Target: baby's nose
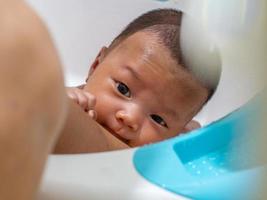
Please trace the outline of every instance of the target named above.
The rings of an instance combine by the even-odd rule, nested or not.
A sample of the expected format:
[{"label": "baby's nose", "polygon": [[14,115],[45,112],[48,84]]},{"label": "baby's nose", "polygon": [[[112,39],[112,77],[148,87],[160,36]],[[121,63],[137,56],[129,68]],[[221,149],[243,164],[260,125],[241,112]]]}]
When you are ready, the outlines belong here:
[{"label": "baby's nose", "polygon": [[132,109],[130,110],[121,110],[116,113],[116,119],[122,123],[122,124],[130,129],[130,131],[137,132],[139,130],[141,122],[141,113],[136,109]]}]

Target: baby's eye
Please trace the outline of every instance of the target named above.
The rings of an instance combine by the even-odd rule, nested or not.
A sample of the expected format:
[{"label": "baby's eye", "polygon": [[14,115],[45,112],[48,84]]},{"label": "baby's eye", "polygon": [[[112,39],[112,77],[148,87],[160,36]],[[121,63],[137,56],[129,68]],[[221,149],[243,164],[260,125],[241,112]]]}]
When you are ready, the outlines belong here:
[{"label": "baby's eye", "polygon": [[155,122],[164,127],[168,128],[167,124],[166,123],[160,116],[153,114],[152,113],[151,117]]},{"label": "baby's eye", "polygon": [[127,97],[131,97],[131,93],[129,89],[125,84],[121,82],[117,82],[116,86],[117,84],[117,90],[123,95]]}]

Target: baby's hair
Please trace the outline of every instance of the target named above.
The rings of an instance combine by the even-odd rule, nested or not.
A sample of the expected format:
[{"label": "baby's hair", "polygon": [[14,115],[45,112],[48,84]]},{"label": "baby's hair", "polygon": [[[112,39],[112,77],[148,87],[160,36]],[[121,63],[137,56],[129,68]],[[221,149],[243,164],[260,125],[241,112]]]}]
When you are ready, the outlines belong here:
[{"label": "baby's hair", "polygon": [[[109,47],[110,51],[124,40],[135,33],[140,31],[149,32],[157,35],[160,41],[159,42],[163,44],[163,46],[167,48],[170,52],[171,56],[177,64],[181,66],[196,78],[196,77],[183,62],[182,56],[182,52],[180,44],[180,29],[182,16],[181,12],[174,9],[157,9],[148,12],[140,16],[127,25],[125,29],[114,39]],[[214,88],[210,88],[212,87],[205,85],[200,79],[199,81],[208,91],[208,96],[207,101],[210,99],[214,92]]]},{"label": "baby's hair", "polygon": [[139,31],[141,31],[149,27],[162,24],[167,26],[170,25],[180,26],[181,22],[182,13],[177,11],[173,9],[156,9],[143,14],[134,20],[129,24],[126,27],[113,41],[111,44],[111,48],[114,44],[116,46],[118,41],[119,42],[123,40],[133,34]]}]

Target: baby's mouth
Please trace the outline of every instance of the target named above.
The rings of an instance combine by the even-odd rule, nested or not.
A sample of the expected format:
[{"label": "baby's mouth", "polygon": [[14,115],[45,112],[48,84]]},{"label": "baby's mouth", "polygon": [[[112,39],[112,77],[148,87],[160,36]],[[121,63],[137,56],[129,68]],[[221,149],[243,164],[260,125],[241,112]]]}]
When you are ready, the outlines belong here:
[{"label": "baby's mouth", "polygon": [[123,142],[127,144],[128,144],[129,141],[128,140],[124,138],[115,131],[107,126],[102,124],[103,127],[114,136]]}]

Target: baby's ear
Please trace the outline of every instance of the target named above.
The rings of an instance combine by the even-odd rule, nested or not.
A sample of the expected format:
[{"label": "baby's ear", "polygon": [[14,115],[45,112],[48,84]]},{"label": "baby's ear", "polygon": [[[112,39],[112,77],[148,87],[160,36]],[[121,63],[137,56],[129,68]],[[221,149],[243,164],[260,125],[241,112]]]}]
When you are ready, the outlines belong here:
[{"label": "baby's ear", "polygon": [[94,70],[98,67],[99,63],[103,60],[106,55],[107,51],[108,48],[104,46],[105,47],[102,47],[95,59],[91,65],[90,68],[87,79],[86,80],[87,83],[87,80],[92,73],[93,75]]},{"label": "baby's ear", "polygon": [[187,123],[181,132],[182,133],[190,132],[190,131],[200,128],[201,126],[199,122],[195,120],[192,120],[188,123]]}]

